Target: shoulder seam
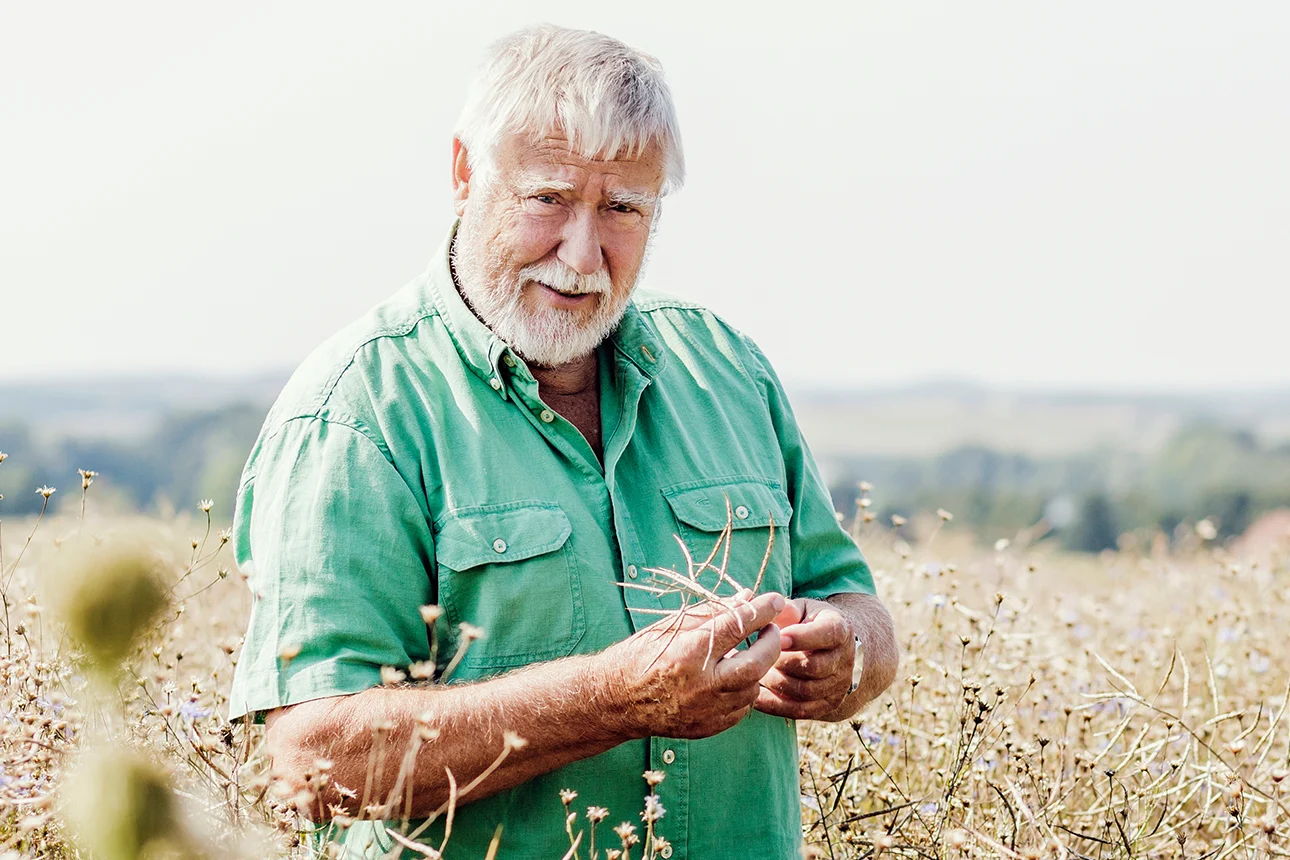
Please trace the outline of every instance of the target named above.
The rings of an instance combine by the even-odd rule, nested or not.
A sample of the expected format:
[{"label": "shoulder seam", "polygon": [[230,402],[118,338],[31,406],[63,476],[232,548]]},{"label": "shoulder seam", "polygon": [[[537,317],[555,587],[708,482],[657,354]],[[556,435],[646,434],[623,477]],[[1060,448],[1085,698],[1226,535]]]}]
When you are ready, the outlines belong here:
[{"label": "shoulder seam", "polygon": [[318,413],[327,406],[341,379],[354,364],[360,351],[375,341],[390,337],[406,337],[423,322],[430,318],[440,316],[439,308],[431,306],[422,314],[400,326],[379,329],[354,346],[347,361],[333,374],[321,388],[321,395],[317,407]]},{"label": "shoulder seam", "polygon": [[[674,310],[687,311],[710,317],[730,336],[732,342],[742,343],[746,349],[754,352],[759,351],[748,336],[716,312],[705,306],[682,299],[669,296],[662,296],[637,304],[637,308],[643,315],[662,310]],[[754,385],[759,384],[742,356],[738,355],[738,350],[734,350],[737,366],[747,381]]]},{"label": "shoulder seam", "polygon": [[[741,354],[741,350],[734,350],[735,357],[740,368],[748,382],[756,387],[761,388],[758,382],[754,377]],[[752,346],[747,337],[740,331],[728,325],[725,321],[718,318],[722,325],[726,327],[735,340],[739,342],[745,350],[752,352]],[[765,393],[761,390],[763,401],[765,401]]]},{"label": "shoulder seam", "polygon": [[675,297],[662,296],[637,303],[637,309],[643,313],[666,309],[691,310],[709,313],[716,316],[712,311],[700,304]]},{"label": "shoulder seam", "polygon": [[[312,420],[349,429],[372,444],[387,462],[393,465],[393,458],[386,445],[360,421],[354,416],[338,414],[334,417],[323,416],[321,407],[314,412],[296,414],[281,420],[261,439],[259,444],[267,443],[276,437],[292,422]],[[245,475],[239,483],[239,489],[253,482],[258,475],[258,471]]]},{"label": "shoulder seam", "polygon": [[682,299],[670,297],[661,297],[637,304],[637,309],[643,314],[663,310],[671,310],[690,311],[711,317],[735,337],[746,340],[746,335],[723,316],[710,308],[704,305]]}]

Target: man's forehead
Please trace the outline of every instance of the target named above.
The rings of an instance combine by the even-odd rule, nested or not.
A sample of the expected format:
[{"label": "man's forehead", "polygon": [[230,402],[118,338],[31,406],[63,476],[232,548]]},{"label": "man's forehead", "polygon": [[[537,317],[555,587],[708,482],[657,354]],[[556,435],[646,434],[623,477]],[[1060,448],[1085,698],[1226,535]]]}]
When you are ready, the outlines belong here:
[{"label": "man's forehead", "polygon": [[543,178],[556,182],[578,183],[594,176],[602,176],[616,185],[625,185],[641,191],[657,191],[662,183],[664,172],[662,150],[656,141],[652,141],[637,151],[625,146],[611,156],[600,155],[589,157],[572,149],[569,140],[557,133],[534,139],[513,135],[502,147],[518,173],[530,179]]}]

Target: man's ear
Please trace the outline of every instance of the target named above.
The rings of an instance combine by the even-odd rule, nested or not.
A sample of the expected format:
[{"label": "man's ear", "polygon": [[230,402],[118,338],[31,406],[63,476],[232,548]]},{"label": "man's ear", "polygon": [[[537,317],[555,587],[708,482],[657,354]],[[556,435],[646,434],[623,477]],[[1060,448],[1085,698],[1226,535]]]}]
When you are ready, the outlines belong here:
[{"label": "man's ear", "polygon": [[452,176],[454,207],[457,216],[461,217],[464,213],[466,202],[470,192],[471,171],[466,146],[458,137],[453,138],[453,153]]}]

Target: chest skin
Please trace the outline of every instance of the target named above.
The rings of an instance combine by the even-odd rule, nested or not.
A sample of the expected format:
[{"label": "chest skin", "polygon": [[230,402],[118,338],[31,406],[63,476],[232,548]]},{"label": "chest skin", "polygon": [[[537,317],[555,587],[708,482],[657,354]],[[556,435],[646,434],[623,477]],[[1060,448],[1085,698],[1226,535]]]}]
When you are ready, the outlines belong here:
[{"label": "chest skin", "polygon": [[600,397],[598,381],[587,390],[571,395],[553,394],[539,386],[540,396],[549,406],[578,429],[590,445],[598,460],[603,461]]}]

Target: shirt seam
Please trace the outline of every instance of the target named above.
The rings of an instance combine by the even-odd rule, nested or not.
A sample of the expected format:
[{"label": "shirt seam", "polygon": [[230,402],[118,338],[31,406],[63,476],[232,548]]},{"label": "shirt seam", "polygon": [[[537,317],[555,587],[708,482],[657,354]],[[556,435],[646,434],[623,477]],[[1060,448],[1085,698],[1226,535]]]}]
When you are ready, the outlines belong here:
[{"label": "shirt seam", "polygon": [[637,309],[643,313],[649,313],[657,310],[672,309],[705,311],[711,313],[710,309],[696,302],[677,297],[666,296],[657,297],[635,302]]},{"label": "shirt seam", "polygon": [[[356,416],[342,415],[338,414],[334,417],[321,415],[324,407],[321,406],[313,412],[294,415],[281,420],[270,433],[263,438],[262,445],[272,441],[294,422],[315,420],[323,423],[347,428],[374,446],[382,456],[391,466],[395,466],[392,455],[382,441],[373,433]],[[258,470],[245,475],[239,485],[239,495],[243,488],[253,483],[258,475]],[[342,420],[347,418],[352,420]]]},{"label": "shirt seam", "polygon": [[[712,318],[732,340],[748,348],[751,342],[749,337],[718,314],[705,306],[680,299],[667,297],[652,299],[643,304],[638,303],[637,308],[644,316],[660,310],[672,310],[687,311],[698,315]],[[750,371],[744,358],[738,349],[731,349],[737,367],[747,381],[760,389],[760,385],[757,379]],[[764,391],[760,391],[763,404],[768,406]]]},{"label": "shirt seam", "polygon": [[[399,326],[386,326],[372,332],[352,349],[345,364],[331,376],[322,388],[315,415],[328,406],[342,378],[354,365],[358,359],[359,353],[375,341],[385,338],[406,338],[425,321],[438,316],[452,332],[446,318],[437,307],[432,306],[411,321],[405,320]],[[292,417],[304,417],[299,415]]]},{"label": "shirt seam", "polygon": [[[275,668],[257,668],[249,671],[241,688],[241,700],[236,703],[238,707],[245,708],[244,715],[256,716],[278,707],[288,707],[281,704],[262,706],[252,705],[252,700],[269,698],[277,702],[287,697],[277,695],[256,697],[249,694],[247,688],[261,693],[266,689],[279,690],[280,686],[276,682],[283,675],[282,670]],[[339,666],[350,666],[379,673],[379,667],[367,661],[345,656],[335,657],[310,664],[305,670],[311,674],[320,674]],[[333,695],[354,695],[379,685],[379,679],[373,679],[378,682],[349,693],[323,693],[313,698],[321,698]],[[254,681],[274,681],[274,685],[253,684]],[[310,700],[304,698],[301,702]]]}]

